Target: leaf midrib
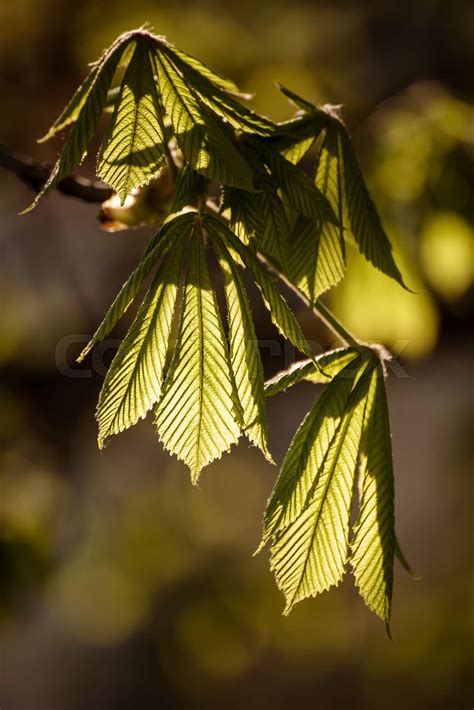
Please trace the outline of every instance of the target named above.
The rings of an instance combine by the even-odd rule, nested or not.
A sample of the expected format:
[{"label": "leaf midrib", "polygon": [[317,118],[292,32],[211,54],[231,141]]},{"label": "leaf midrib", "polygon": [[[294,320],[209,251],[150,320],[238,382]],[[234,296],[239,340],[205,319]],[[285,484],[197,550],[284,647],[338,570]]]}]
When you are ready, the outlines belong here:
[{"label": "leaf midrib", "polygon": [[358,396],[358,388],[362,389],[361,384],[364,373],[352,394],[354,401],[351,405],[350,414],[346,412],[341,418],[341,420],[334,434],[326,452],[324,459],[316,474],[314,483],[316,483],[317,478],[323,468],[332,445],[335,439],[341,431],[341,426],[345,426],[339,440],[333,462],[327,475],[327,479],[321,500],[315,520],[311,537],[311,542],[308,548],[308,553],[305,559],[303,568],[298,585],[292,596],[291,600],[287,605],[292,606],[295,598],[299,592],[305,575],[310,555],[310,551],[313,546],[318,526],[327,497],[328,492],[334,476],[338,461],[353,414],[358,402],[357,394]]}]

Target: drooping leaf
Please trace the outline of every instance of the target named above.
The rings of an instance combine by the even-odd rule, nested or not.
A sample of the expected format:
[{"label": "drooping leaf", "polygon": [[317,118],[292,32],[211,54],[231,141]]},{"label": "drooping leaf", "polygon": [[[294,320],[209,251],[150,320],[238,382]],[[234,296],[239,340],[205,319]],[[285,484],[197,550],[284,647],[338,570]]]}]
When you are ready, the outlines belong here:
[{"label": "drooping leaf", "polygon": [[[325,133],[319,154],[315,177],[315,184],[329,202],[338,220],[339,245],[338,250],[341,255],[342,261],[345,265],[344,226],[344,211],[345,207],[344,186],[340,156],[340,139],[336,126],[335,120],[329,122],[325,129]],[[327,222],[322,222],[322,232],[327,234],[334,242],[334,226]]]},{"label": "drooping leaf", "polygon": [[266,145],[261,141],[254,140],[253,144],[268,167],[279,188],[285,193],[291,206],[298,212],[306,217],[315,218],[320,222],[327,221],[333,224],[337,224],[336,216],[330,203],[318,188],[302,170],[287,160],[275,150]]},{"label": "drooping leaf", "polygon": [[178,55],[175,48],[169,48],[169,53],[174,63],[205,104],[216,114],[227,121],[236,129],[260,135],[272,135],[276,129],[276,125],[265,117],[261,116],[238,101],[214,81],[208,70],[204,72],[196,67],[192,66]]},{"label": "drooping leaf", "polygon": [[257,258],[247,246],[214,215],[206,214],[203,219],[205,227],[212,239],[222,239],[234,258],[236,258],[247,267],[252,274],[263,298],[264,303],[270,314],[272,321],[283,336],[302,352],[312,358],[311,349],[299,325],[287,304],[277,289],[272,276],[259,262]]},{"label": "drooping leaf", "polygon": [[111,185],[119,195],[122,203],[131,191],[146,184],[156,176],[166,161],[164,147],[165,138],[161,124],[163,110],[161,106],[153,73],[153,69],[150,57],[150,44],[143,42],[137,42],[133,55],[123,78],[114,112],[98,158],[97,173],[103,181]]},{"label": "drooping leaf", "polygon": [[345,262],[344,253],[342,249],[337,227],[329,222],[320,223],[316,220],[299,216],[294,225],[290,239],[288,263],[288,274],[292,282],[308,299],[312,306],[320,295],[338,283],[344,277],[345,269]]},{"label": "drooping leaf", "polygon": [[159,37],[160,44],[165,46],[168,51],[175,60],[178,59],[190,69],[206,79],[216,86],[225,91],[238,95],[240,94],[239,89],[233,81],[216,72],[195,57],[184,51],[179,49],[163,37]]},{"label": "drooping leaf", "polygon": [[318,138],[328,122],[328,116],[322,111],[318,111],[313,114],[296,115],[296,117],[278,125],[278,129],[274,135],[265,139],[265,143],[275,150],[282,154],[286,160],[295,165],[304,157]]},{"label": "drooping leaf", "polygon": [[354,374],[346,376],[343,371],[331,382],[297,431],[283,463],[279,477],[265,514],[263,542],[272,537],[271,564],[279,587],[286,597],[285,613],[289,612],[295,603],[309,596],[313,596],[340,582],[345,571],[348,552],[351,508],[355,475],[363,426],[365,404],[371,376],[364,370],[356,383]]},{"label": "drooping leaf", "polygon": [[229,223],[231,228],[241,241],[248,245],[251,241],[258,242],[264,228],[264,221],[262,215],[260,193],[253,193],[235,188],[224,187],[222,195],[222,201],[221,212],[229,211]]},{"label": "drooping leaf", "polygon": [[277,184],[254,148],[244,142],[240,147],[241,152],[252,169],[255,192],[250,193],[232,188],[227,188],[225,194],[227,202],[225,206],[231,208],[230,222],[232,226],[237,226],[238,233],[246,243],[253,240],[261,252],[271,257],[282,269],[286,263],[290,229],[288,218],[278,192]]},{"label": "drooping leaf", "polygon": [[145,417],[150,408],[157,402],[160,396],[178,287],[181,263],[185,244],[184,233],[174,239],[172,249],[167,252],[143,301],[137,315],[110,366],[101,391],[96,415],[99,426],[99,445],[101,449],[107,437],[120,432],[133,425],[141,418]]},{"label": "drooping leaf", "polygon": [[395,280],[406,289],[403,279],[394,259],[390,242],[384,230],[377,210],[364,181],[351,140],[344,127],[339,123],[340,151],[340,156],[343,166],[345,197],[350,228],[353,236],[361,253],[378,269]]},{"label": "drooping leaf", "polygon": [[377,369],[372,373],[371,391],[367,405],[364,426],[364,448],[359,483],[359,514],[352,541],[350,561],[357,586],[366,603],[385,623],[389,632],[393,580],[393,565],[396,544],[394,522],[394,484],[389,417],[383,376]]},{"label": "drooping leaf", "polygon": [[175,191],[171,208],[171,213],[177,212],[190,205],[196,205],[199,197],[206,187],[206,178],[195,171],[188,165],[184,165],[178,174],[175,185]]},{"label": "drooping leaf", "polygon": [[273,257],[282,268],[286,266],[290,228],[286,213],[275,185],[269,174],[263,169],[256,178],[256,186],[260,191],[257,195],[259,206],[260,220],[254,224],[257,228],[255,232],[258,248],[264,253]]},{"label": "drooping leaf", "polygon": [[396,557],[407,574],[411,576],[415,580],[420,580],[421,578],[415,571],[410,564],[404,554],[403,550],[402,550],[397,536],[395,536],[395,550],[394,552]]},{"label": "drooping leaf", "polygon": [[156,412],[156,424],[159,437],[166,448],[189,466],[193,483],[197,482],[201,469],[230,448],[238,440],[240,433],[239,419],[233,394],[235,389],[226,342],[215,294],[206,262],[201,228],[196,226],[192,241],[190,259],[187,271],[184,298],[175,351]]},{"label": "drooping leaf", "polygon": [[[75,167],[81,163],[85,156],[88,145],[95,131],[97,123],[105,104],[109,88],[125,48],[137,34],[132,32],[121,35],[105,53],[99,62],[91,82],[89,90],[82,95],[84,100],[79,100],[80,107],[75,121],[71,128],[60,155],[47,181],[31,205],[23,212],[27,212],[36,206],[41,198],[54,187],[59,180],[71,174]],[[70,120],[74,110],[67,114]]]},{"label": "drooping leaf", "polygon": [[159,258],[166,252],[175,236],[185,229],[193,220],[193,214],[184,214],[165,224],[152,239],[138,265],[123,285],[99,327],[76,361],[81,362],[96,344],[104,339],[112,330],[134,300],[145,279],[156,264]]},{"label": "drooping leaf", "polygon": [[[326,106],[320,109],[285,87],[277,85],[281,92],[295,105],[305,113],[309,121],[314,120],[321,123],[326,130],[324,142],[320,155],[318,175],[315,183],[328,198],[337,214],[341,230],[343,229],[342,210],[346,209],[351,232],[361,252],[374,266],[406,288],[393,256],[390,242],[384,230],[377,210],[364,181],[352,143],[345,127],[338,117],[338,107]],[[322,189],[321,179],[327,180],[328,191]],[[304,123],[304,115],[300,120]]]},{"label": "drooping leaf", "polygon": [[49,129],[47,133],[36,142],[40,143],[45,142],[56,135],[69,125],[77,120],[82,108],[88,97],[99,68],[99,64],[97,62],[90,70],[86,78],[76,91],[67,105],[56,120]]},{"label": "drooping leaf", "polygon": [[229,185],[253,191],[251,169],[233,145],[230,138],[218,124],[211,111],[200,102],[171,61],[162,52],[157,57],[158,78],[163,104],[173,125],[177,140],[185,159],[193,169],[214,180]]},{"label": "drooping leaf", "polygon": [[[342,348],[327,352],[314,358],[319,367],[316,367],[314,360],[305,360],[293,363],[288,369],[278,373],[271,379],[265,382],[265,396],[269,397],[285,391],[289,388],[303,380],[307,380],[316,383],[327,383],[351,362],[353,368],[357,368],[357,361],[359,357],[359,350],[352,348]],[[346,375],[351,373],[346,369]]]},{"label": "drooping leaf", "polygon": [[244,430],[250,441],[260,448],[268,460],[274,462],[268,449],[267,434],[267,423],[263,369],[253,320],[245,289],[234,261],[221,241],[217,239],[212,242],[217,253],[223,276],[229,324],[230,357],[238,396],[241,404]]},{"label": "drooping leaf", "polygon": [[[331,161],[327,144],[329,139],[326,134],[320,153],[317,166],[314,172],[315,193],[329,206],[330,214],[317,203],[313,203],[314,197],[310,192],[300,194],[296,174],[302,175],[302,184],[306,191],[311,180],[293,165],[287,176],[289,183],[296,192],[296,196],[287,189],[287,196],[290,203],[299,213],[294,222],[292,232],[288,241],[288,255],[286,271],[292,282],[308,299],[312,305],[320,295],[336,284],[343,278],[345,271],[345,253],[343,237],[343,218],[338,177],[338,160]],[[287,161],[282,162],[282,158],[265,149],[269,155],[273,155],[273,159],[268,159],[278,174],[278,164],[283,165],[285,175],[288,170]],[[305,195],[311,199],[309,208],[305,203]],[[307,216],[311,211],[312,204],[316,217]],[[320,121],[317,121],[317,130],[321,129]],[[284,187],[280,175],[280,187]]]},{"label": "drooping leaf", "polygon": [[286,160],[294,165],[298,164],[311,149],[315,141],[315,137],[311,136],[308,138],[304,138],[298,141],[293,142],[292,144],[282,150],[281,153]]}]

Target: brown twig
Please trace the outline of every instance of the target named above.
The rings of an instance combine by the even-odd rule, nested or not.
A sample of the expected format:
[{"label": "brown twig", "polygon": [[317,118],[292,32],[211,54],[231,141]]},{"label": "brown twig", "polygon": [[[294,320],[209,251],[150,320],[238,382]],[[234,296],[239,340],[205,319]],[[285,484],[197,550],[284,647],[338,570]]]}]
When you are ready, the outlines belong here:
[{"label": "brown twig", "polygon": [[[51,166],[21,157],[11,152],[4,146],[0,144],[0,166],[14,174],[26,185],[38,193],[44,185],[51,171]],[[55,187],[62,194],[76,198],[89,203],[101,203],[110,198],[113,193],[112,189],[98,182],[89,180],[80,177],[68,176],[57,183]]]}]

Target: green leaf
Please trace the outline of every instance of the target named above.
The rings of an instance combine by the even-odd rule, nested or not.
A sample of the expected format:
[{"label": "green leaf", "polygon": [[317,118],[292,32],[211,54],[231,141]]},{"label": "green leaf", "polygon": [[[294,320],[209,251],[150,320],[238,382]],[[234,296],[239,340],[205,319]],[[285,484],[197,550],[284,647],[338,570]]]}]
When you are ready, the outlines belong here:
[{"label": "green leaf", "polygon": [[101,449],[106,438],[133,425],[141,418],[145,417],[150,408],[157,402],[160,396],[171,328],[177,293],[181,264],[185,243],[183,235],[173,243],[172,250],[166,254],[156,274],[152,284],[125,338],[122,342],[107,373],[100,396],[97,411],[97,419],[99,426],[99,446]]},{"label": "green leaf", "polygon": [[204,225],[212,240],[217,239],[222,239],[234,258],[238,260],[246,266],[252,274],[261,293],[264,303],[270,314],[272,321],[282,335],[303,353],[312,358],[311,349],[299,325],[284,299],[278,291],[272,276],[259,262],[257,258],[245,244],[215,216],[208,214],[203,217]]},{"label": "green leaf", "polygon": [[292,144],[282,150],[281,153],[286,160],[294,165],[298,164],[302,159],[311,149],[315,141],[315,137],[310,136]]},{"label": "green leaf", "polygon": [[402,277],[393,257],[391,244],[384,230],[377,210],[364,181],[351,140],[344,127],[339,123],[340,148],[344,174],[345,197],[351,231],[361,253],[378,269],[395,280],[402,286],[406,288]]},{"label": "green leaf", "polygon": [[307,113],[312,113],[318,110],[314,104],[308,101],[289,89],[279,82],[276,82],[276,85],[279,91],[297,108]]},{"label": "green leaf", "polygon": [[99,327],[76,361],[81,362],[97,343],[103,340],[110,332],[127,310],[135,298],[145,279],[160,258],[169,247],[174,237],[187,227],[193,221],[193,214],[188,213],[180,216],[163,225],[156,236],[152,239],[138,265],[123,285]]},{"label": "green leaf", "polygon": [[291,206],[298,212],[307,217],[314,218],[321,222],[326,221],[337,225],[337,220],[330,203],[309,178],[301,169],[291,163],[276,151],[263,143],[254,139],[253,144],[270,170],[278,186],[286,195]]},{"label": "green leaf", "polygon": [[241,144],[240,149],[253,171],[255,192],[251,193],[227,187],[224,196],[224,207],[231,208],[230,222],[244,242],[248,243],[253,240],[261,252],[269,256],[283,269],[286,262],[290,228],[285,208],[278,193],[277,186],[262,160],[251,145]]},{"label": "green leaf", "polygon": [[175,48],[169,48],[169,54],[173,62],[180,71],[185,79],[202,100],[214,113],[228,121],[236,129],[260,135],[272,135],[277,128],[275,124],[265,117],[261,116],[238,101],[214,81],[213,77],[209,75],[207,67],[204,72],[184,61],[177,53]]},{"label": "green leaf", "polygon": [[237,392],[241,405],[245,433],[251,442],[261,449],[267,459],[274,462],[268,449],[266,405],[265,401],[263,368],[252,316],[246,293],[235,263],[229,253],[220,240],[216,239],[213,244],[217,254],[222,272],[228,312],[231,367],[234,374]]},{"label": "green leaf", "polygon": [[316,383],[327,383],[351,362],[355,368],[360,354],[358,350],[354,348],[340,348],[323,354],[314,358],[314,360],[306,360],[293,363],[288,369],[280,372],[271,379],[265,382],[265,396],[269,397],[285,391],[303,380],[307,380]]},{"label": "green leaf", "polygon": [[252,240],[258,243],[259,236],[262,232],[264,227],[261,209],[260,193],[252,193],[236,188],[232,188],[224,187],[222,194],[222,203],[221,212],[230,211],[229,218],[229,223],[235,234],[239,237],[241,241],[248,245]]},{"label": "green leaf", "polygon": [[[41,198],[53,188],[59,180],[71,174],[75,167],[81,163],[85,156],[88,145],[95,131],[97,123],[106,102],[107,93],[123,53],[128,43],[134,39],[135,32],[122,34],[105,53],[97,65],[88,93],[83,95],[84,101],[80,105],[75,122],[71,129],[65,142],[60,155],[47,181],[31,205],[23,213],[27,212],[36,206]],[[67,115],[72,116],[73,111]]]},{"label": "green leaf", "polygon": [[[335,121],[331,121],[327,126],[318,159],[315,178],[315,184],[329,202],[337,218],[339,224],[338,229],[340,242],[338,251],[342,256],[342,260],[345,266],[344,223],[344,188],[340,155],[340,138],[337,131]],[[334,226],[323,222],[321,231],[326,232],[334,239]]]},{"label": "green leaf", "polygon": [[345,260],[338,232],[338,228],[328,222],[322,224],[315,220],[299,216],[296,221],[291,235],[287,271],[292,282],[308,299],[312,306],[320,295],[338,283],[344,277],[345,269]]},{"label": "green leaf", "polygon": [[219,125],[209,109],[199,101],[182,76],[167,57],[160,53],[157,57],[158,78],[163,104],[173,125],[177,140],[185,159],[193,169],[219,182],[251,191],[253,190],[252,175],[250,168]]},{"label": "green leaf", "polygon": [[183,305],[176,346],[161,398],[158,404],[156,415],[156,425],[160,439],[166,448],[189,466],[193,483],[197,482],[201,469],[230,448],[238,440],[240,433],[239,419],[233,394],[235,386],[230,366],[228,351],[216,297],[206,262],[201,229],[197,226],[192,241],[190,260],[187,272]]},{"label": "green leaf", "polygon": [[279,124],[279,131],[275,132],[274,136],[265,139],[265,143],[282,154],[286,160],[295,165],[299,162],[310,149],[317,139],[327,124],[329,119],[327,114],[322,111],[318,111],[312,114],[299,115],[289,121]]},{"label": "green leaf", "polygon": [[119,195],[122,204],[132,189],[143,186],[156,176],[166,160],[164,146],[165,139],[161,125],[161,117],[163,113],[154,78],[150,55],[150,45],[145,42],[137,42],[134,52],[121,84],[119,96],[98,158],[97,173],[103,181],[111,185]]},{"label": "green leaf", "polygon": [[254,232],[258,247],[262,252],[275,258],[282,269],[286,264],[290,229],[288,219],[283,205],[272,178],[265,169],[256,176],[256,188],[262,191],[257,195],[260,217],[259,221],[254,223],[256,228]]},{"label": "green leaf", "polygon": [[345,571],[348,552],[351,509],[355,474],[364,419],[365,403],[371,377],[363,370],[357,382],[350,364],[349,371],[343,370],[327,387],[296,433],[283,463],[279,477],[265,514],[263,543],[272,536],[271,563],[279,587],[286,597],[285,613],[289,612],[295,603],[307,597],[315,595],[340,582]]},{"label": "green leaf", "polygon": [[233,81],[209,68],[208,66],[193,56],[179,49],[170,42],[165,37],[159,37],[160,44],[168,50],[174,60],[178,60],[188,68],[206,79],[216,86],[223,90],[234,94],[239,95],[239,89]]},{"label": "green leaf", "polygon": [[390,619],[393,581],[393,564],[396,544],[394,522],[394,484],[389,417],[383,376],[377,368],[372,375],[371,390],[365,416],[364,429],[364,448],[359,480],[359,517],[354,529],[354,536],[352,541],[350,561],[357,586],[366,603],[386,624],[388,632]]},{"label": "green leaf", "polygon": [[351,231],[360,251],[374,266],[406,288],[399,270],[394,260],[390,243],[385,233],[375,205],[365,184],[351,140],[343,124],[337,116],[336,107],[327,106],[320,109],[283,86],[277,85],[281,92],[305,114],[300,120],[304,126],[305,116],[309,122],[315,121],[315,128],[327,128],[320,156],[316,185],[329,200],[338,217],[341,231],[341,244],[343,224],[342,211],[346,207]]},{"label": "green leaf", "polygon": [[314,182],[320,193],[331,207],[333,214],[337,215],[339,224],[335,225],[333,220],[328,220],[323,214],[319,219],[309,218],[299,215],[295,222],[290,240],[289,256],[287,266],[288,274],[292,282],[307,298],[312,306],[320,295],[336,284],[344,277],[346,265],[343,232],[342,189],[339,173],[337,142],[329,126],[326,130],[318,160]]},{"label": "green leaf", "polygon": [[205,178],[187,165],[183,165],[182,169],[178,173],[176,180],[173,202],[171,208],[171,213],[178,212],[188,206],[197,204],[200,194],[205,190],[207,182]]},{"label": "green leaf", "polygon": [[395,537],[395,557],[397,558],[405,572],[411,576],[415,580],[420,580],[421,578],[414,570],[409,563],[404,554],[402,550],[399,542],[397,537]]},{"label": "green leaf", "polygon": [[45,135],[36,142],[41,143],[45,142],[55,136],[66,127],[77,120],[82,108],[87,100],[92,86],[97,74],[100,65],[96,63],[89,72],[85,80],[76,91],[70,101],[53,124]]}]

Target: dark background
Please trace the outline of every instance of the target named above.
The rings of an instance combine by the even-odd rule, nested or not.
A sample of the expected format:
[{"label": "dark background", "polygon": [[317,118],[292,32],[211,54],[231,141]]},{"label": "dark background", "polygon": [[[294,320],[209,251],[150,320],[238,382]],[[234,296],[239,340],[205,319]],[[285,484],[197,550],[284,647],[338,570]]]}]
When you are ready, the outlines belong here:
[{"label": "dark background", "polygon": [[[368,181],[383,215],[413,296],[372,271],[354,254],[347,279],[328,299],[340,317],[360,336],[381,341],[401,355],[389,383],[397,491],[397,527],[403,549],[422,580],[414,581],[396,567],[392,643],[386,638],[382,624],[364,607],[348,578],[340,588],[300,604],[288,618],[282,617],[283,601],[268,570],[267,553],[251,557],[258,543],[262,514],[277,471],[244,442],[203,473],[199,489],[191,486],[186,468],[162,452],[150,419],[113,440],[101,454],[96,447],[94,408],[110,349],[76,368],[73,360],[142,252],[150,229],[107,235],[94,220],[98,209],[53,193],[29,216],[17,217],[33,196],[14,176],[0,169],[0,705],[3,710],[59,710],[153,708],[448,708],[472,708],[472,484],[472,378],[469,366],[473,350],[468,328],[472,305],[474,111],[472,105],[474,6],[469,2],[282,2],[205,2],[5,0],[0,5],[0,144],[42,160],[53,161],[61,143],[36,145],[84,75],[88,64],[121,32],[149,21],[157,31],[256,93],[253,106],[277,120],[291,117],[291,109],[272,84],[275,78],[315,102],[341,103]],[[319,390],[307,383],[269,403],[271,446],[278,461]],[[257,302],[256,317],[267,376],[282,368],[289,357]],[[332,342],[309,314],[288,296],[309,338],[325,347]],[[87,160],[81,173],[91,176],[94,160]]]}]

